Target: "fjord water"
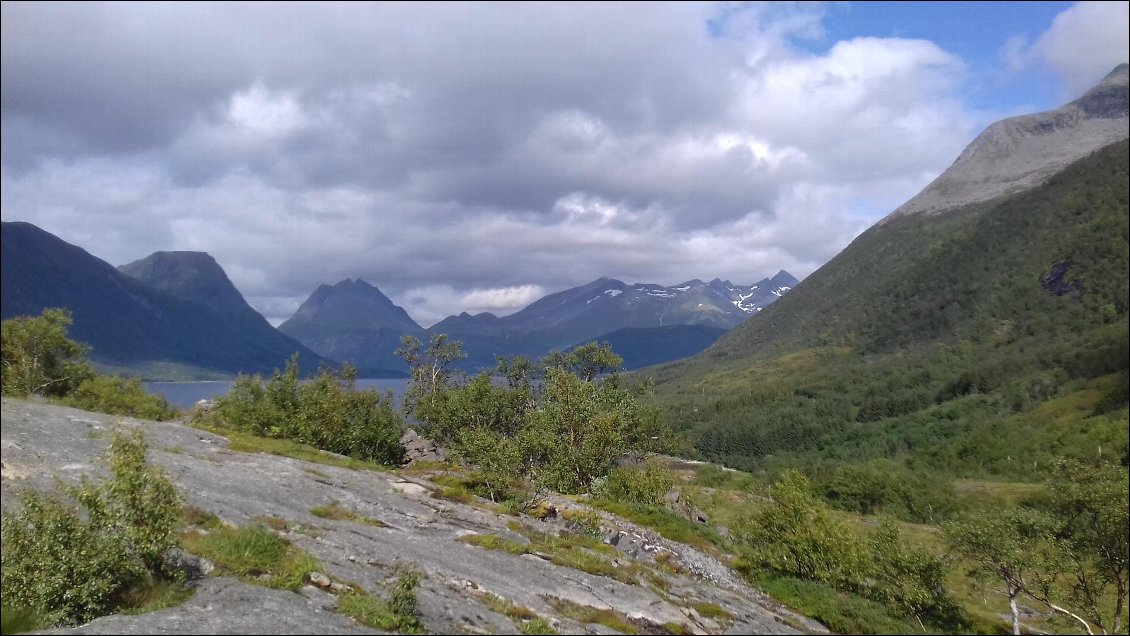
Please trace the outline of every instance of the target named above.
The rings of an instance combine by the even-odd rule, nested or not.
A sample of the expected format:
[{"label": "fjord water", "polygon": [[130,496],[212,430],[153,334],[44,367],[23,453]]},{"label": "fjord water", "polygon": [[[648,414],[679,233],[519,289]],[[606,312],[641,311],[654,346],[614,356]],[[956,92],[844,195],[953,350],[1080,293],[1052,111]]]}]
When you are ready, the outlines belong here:
[{"label": "fjord water", "polygon": [[[198,381],[196,382],[147,382],[143,383],[147,391],[161,395],[171,404],[182,409],[189,409],[199,400],[216,398],[227,393],[232,385],[232,381]],[[356,388],[361,389],[376,388],[378,392],[392,391],[395,405],[399,406],[399,401],[405,390],[408,382],[407,378],[361,378],[356,381]]]}]

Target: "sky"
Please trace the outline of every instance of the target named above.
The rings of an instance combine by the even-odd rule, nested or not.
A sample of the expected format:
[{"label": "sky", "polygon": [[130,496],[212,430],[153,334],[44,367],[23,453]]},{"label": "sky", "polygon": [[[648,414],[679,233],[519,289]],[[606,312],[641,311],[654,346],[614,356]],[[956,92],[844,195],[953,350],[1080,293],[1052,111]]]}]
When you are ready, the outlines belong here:
[{"label": "sky", "polygon": [[2,3],[2,138],[0,142],[0,217],[29,222],[117,266],[165,249],[210,252],[252,306],[274,324],[284,321],[317,286],[357,277],[374,284],[424,326],[461,311],[510,314],[542,296],[604,277],[666,285],[717,277],[746,285],[784,269],[803,279],[936,177],[983,128],[1004,117],[1055,108],[1085,92],[1128,57],[1128,3],[1055,2],[613,3]]}]

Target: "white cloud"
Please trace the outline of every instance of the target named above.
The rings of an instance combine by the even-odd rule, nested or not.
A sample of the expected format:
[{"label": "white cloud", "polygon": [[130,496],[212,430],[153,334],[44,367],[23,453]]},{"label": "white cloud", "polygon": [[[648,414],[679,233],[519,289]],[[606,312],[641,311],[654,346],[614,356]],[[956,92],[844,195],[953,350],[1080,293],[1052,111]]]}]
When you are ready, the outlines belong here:
[{"label": "white cloud", "polygon": [[1015,36],[1007,42],[1001,55],[1014,70],[1034,65],[1048,68],[1058,76],[1063,85],[1065,99],[1074,98],[1093,86],[1116,66],[1130,59],[1130,4],[1123,2],[1078,2],[1057,16],[1049,28],[1030,42],[1020,36]]},{"label": "white cloud", "polygon": [[254,305],[276,324],[320,284],[360,277],[379,287],[425,325],[462,310],[507,313],[540,296],[605,276],[668,284],[716,276],[747,284],[783,268],[803,277],[831,257],[868,223],[885,215],[950,163],[984,120],[960,101],[963,61],[923,40],[862,38],[841,42],[816,55],[796,46],[823,37],[823,4],[532,4],[423,6],[408,4],[203,4],[74,6],[4,4],[2,218],[31,221],[117,265],[158,250],[187,249],[210,252]]},{"label": "white cloud", "polygon": [[545,295],[545,291],[540,285],[522,285],[509,287],[486,289],[475,289],[463,295],[462,300],[462,305],[470,313],[488,312],[504,315],[519,310]]}]

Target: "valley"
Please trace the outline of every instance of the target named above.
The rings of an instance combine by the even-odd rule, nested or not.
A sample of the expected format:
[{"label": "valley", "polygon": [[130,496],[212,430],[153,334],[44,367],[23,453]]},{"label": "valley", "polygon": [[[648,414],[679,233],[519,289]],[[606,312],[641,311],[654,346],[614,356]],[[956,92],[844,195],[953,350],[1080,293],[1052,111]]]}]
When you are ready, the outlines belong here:
[{"label": "valley", "polygon": [[[5,524],[24,486],[41,490],[92,471],[114,428],[145,431],[152,459],[186,498],[164,534],[169,546],[197,554],[215,533],[258,532],[302,552],[298,574],[206,557],[219,576],[195,576],[196,598],[149,615],[209,631],[238,624],[245,604],[273,603],[333,631],[588,633],[1122,633],[1126,631],[1130,520],[1130,146],[1127,141],[1128,67],[1123,63],[1083,96],[1056,110],[1010,118],[988,127],[923,192],[860,234],[840,253],[799,282],[785,271],[746,286],[718,279],[667,286],[603,278],[545,296],[508,315],[459,313],[425,329],[374,285],[358,278],[319,286],[277,330],[248,305],[214,258],[203,252],[159,252],[118,269],[28,223],[3,223]],[[106,369],[156,377],[236,377],[228,394],[183,414],[158,403],[154,414],[135,419],[148,396],[97,373]],[[55,633],[143,632],[153,625],[121,614]],[[252,599],[223,611],[220,625],[193,621],[212,595]],[[362,378],[396,378],[406,386],[401,401],[357,385]],[[427,437],[427,460],[404,458],[407,421]],[[89,493],[77,496],[94,524],[113,506]],[[35,537],[35,505],[12,531]],[[394,612],[397,584],[412,595]],[[70,615],[43,623],[85,623]]]}]

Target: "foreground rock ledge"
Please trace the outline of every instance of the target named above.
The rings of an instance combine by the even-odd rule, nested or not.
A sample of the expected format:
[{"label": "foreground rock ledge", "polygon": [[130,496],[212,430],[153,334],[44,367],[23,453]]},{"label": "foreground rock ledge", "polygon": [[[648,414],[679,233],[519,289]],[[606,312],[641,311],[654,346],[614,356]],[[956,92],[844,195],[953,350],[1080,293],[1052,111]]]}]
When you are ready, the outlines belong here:
[{"label": "foreground rock ledge", "polygon": [[[664,574],[667,590],[629,584],[554,564],[533,555],[517,556],[456,541],[471,533],[489,533],[518,539],[506,524],[517,520],[482,508],[430,498],[431,483],[417,478],[409,481],[391,472],[346,469],[277,456],[229,451],[226,438],[177,423],[156,423],[4,398],[2,402],[2,506],[18,506],[18,493],[27,487],[50,491],[57,479],[71,483],[83,474],[105,474],[97,460],[104,455],[112,429],[141,427],[150,446],[149,460],[167,470],[188,504],[207,510],[232,525],[253,524],[256,518],[275,516],[297,529],[285,537],[318,558],[331,578],[356,584],[378,594],[398,561],[407,563],[423,574],[418,594],[420,619],[431,633],[516,633],[512,619],[488,609],[481,598],[493,594],[545,616],[559,633],[613,633],[609,628],[562,617],[546,599],[561,599],[575,604],[617,611],[640,625],[681,624],[697,633],[772,634],[827,632],[820,625],[778,606],[711,557],[621,520],[612,520],[616,527],[671,551],[690,575]],[[298,593],[268,589],[228,578],[211,577],[200,580],[196,595],[183,605],[143,615],[106,617],[82,626],[45,633],[200,634],[331,634],[378,633],[335,611],[336,598],[311,586]],[[311,508],[336,502],[364,516],[379,520],[385,527],[314,517]],[[733,617],[722,621],[701,616],[692,607],[705,602],[721,606]],[[530,518],[518,522],[548,533],[555,529]]]}]

